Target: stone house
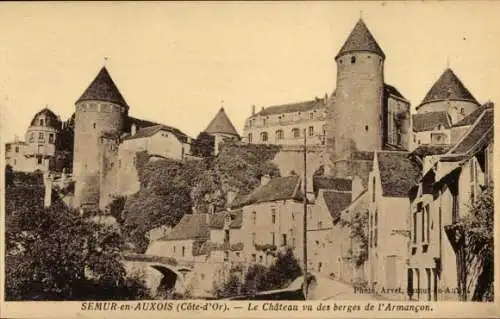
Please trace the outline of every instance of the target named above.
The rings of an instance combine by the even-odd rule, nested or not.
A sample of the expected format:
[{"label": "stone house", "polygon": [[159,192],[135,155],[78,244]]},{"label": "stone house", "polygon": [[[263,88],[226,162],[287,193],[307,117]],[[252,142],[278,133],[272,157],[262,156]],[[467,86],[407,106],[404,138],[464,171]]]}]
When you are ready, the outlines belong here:
[{"label": "stone house", "polygon": [[44,108],[35,114],[26,132],[24,141],[17,139],[15,141],[6,143],[5,148],[5,154],[6,164],[11,166],[14,171],[31,172],[38,170],[46,173],[49,169],[49,162],[53,159],[56,154],[56,149],[55,145],[58,133],[61,128],[62,123],[58,116],[48,108]]},{"label": "stone house", "polygon": [[452,131],[452,135],[465,131],[451,149],[435,158],[433,165],[428,165],[423,172],[423,176],[410,193],[411,209],[409,213],[411,229],[411,239],[409,247],[408,284],[408,296],[414,300],[460,300],[458,291],[467,290],[466,299],[471,300],[479,274],[477,260],[465,262],[464,247],[458,222],[460,218],[468,214],[472,203],[477,197],[485,186],[490,185],[493,181],[493,107],[486,107],[478,114],[474,112],[464,119],[465,125],[458,127],[456,132]]},{"label": "stone house", "polygon": [[[369,176],[369,186],[367,190],[368,202],[368,283],[378,291],[385,289],[395,289],[405,287],[407,271],[406,269],[407,251],[409,236],[409,221],[406,213],[409,209],[410,205],[408,198],[409,189],[417,182],[421,172],[420,163],[414,159],[411,153],[399,151],[376,151],[374,155],[373,168]],[[391,296],[391,298],[405,297],[404,293]]]}]

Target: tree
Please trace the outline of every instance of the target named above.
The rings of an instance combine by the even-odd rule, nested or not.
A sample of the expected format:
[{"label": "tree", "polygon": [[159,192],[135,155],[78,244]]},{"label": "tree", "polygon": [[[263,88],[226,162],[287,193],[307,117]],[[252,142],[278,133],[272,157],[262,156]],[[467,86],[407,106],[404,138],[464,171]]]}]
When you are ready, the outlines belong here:
[{"label": "tree", "polygon": [[33,197],[31,190],[25,186],[13,186],[6,189],[7,215],[6,224],[5,291],[7,300],[94,300],[147,298],[147,290],[139,278],[127,278],[120,256],[121,238],[119,232],[103,224],[98,224],[69,208],[61,201],[55,201],[50,208],[44,208],[37,199],[27,203],[21,199]]},{"label": "tree", "polygon": [[215,140],[214,136],[209,134],[205,132],[201,132],[195,140],[193,141],[191,151],[192,151],[192,155],[200,157],[208,157],[212,156],[214,152]]},{"label": "tree", "polygon": [[479,196],[470,209],[470,213],[463,217],[459,223],[462,224],[465,231],[465,245],[468,267],[473,264],[478,265],[479,273],[473,295],[472,297],[473,301],[493,300],[494,243],[494,206],[493,187],[487,187]]},{"label": "tree", "polygon": [[356,266],[359,267],[365,263],[368,258],[368,211],[366,210],[359,211],[353,212],[352,219],[348,220],[341,219],[340,221],[342,227],[349,227],[350,232],[349,237],[357,241],[358,248],[356,252],[350,251],[351,256]]},{"label": "tree", "polygon": [[295,257],[291,248],[287,247],[286,250],[279,252],[275,261],[270,267],[265,277],[266,281],[269,285],[269,289],[279,289],[287,287],[292,281],[303,274],[302,270],[299,264],[297,259]]},{"label": "tree", "polygon": [[192,201],[190,196],[194,181],[190,175],[193,172],[188,168],[188,164],[168,159],[162,159],[155,161],[146,163],[143,168],[138,167],[139,178],[141,185],[140,191],[133,195],[128,197],[125,203],[123,215],[123,231],[126,239],[135,245],[137,252],[141,253],[145,251],[149,243],[146,234],[150,229],[165,225],[174,227],[177,224],[185,213],[191,213]]}]

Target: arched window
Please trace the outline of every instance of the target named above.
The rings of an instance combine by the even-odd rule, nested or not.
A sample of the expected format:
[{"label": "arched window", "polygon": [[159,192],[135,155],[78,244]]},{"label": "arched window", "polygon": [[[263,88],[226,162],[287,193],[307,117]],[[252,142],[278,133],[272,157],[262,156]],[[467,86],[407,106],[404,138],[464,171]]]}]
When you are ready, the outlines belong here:
[{"label": "arched window", "polygon": [[293,137],[296,138],[300,137],[300,132],[299,128],[293,128],[292,131]]},{"label": "arched window", "polygon": [[284,134],[283,130],[279,129],[280,130],[276,130],[276,138],[277,140],[281,140],[284,139]]},{"label": "arched window", "polygon": [[268,133],[266,132],[261,132],[261,141],[263,142],[267,142],[268,140]]}]

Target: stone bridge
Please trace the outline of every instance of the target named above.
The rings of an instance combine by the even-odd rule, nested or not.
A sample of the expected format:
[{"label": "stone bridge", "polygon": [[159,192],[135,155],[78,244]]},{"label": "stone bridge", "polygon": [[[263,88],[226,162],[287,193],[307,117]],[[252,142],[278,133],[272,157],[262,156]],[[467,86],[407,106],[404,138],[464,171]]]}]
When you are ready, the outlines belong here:
[{"label": "stone bridge", "polygon": [[127,254],[123,256],[123,263],[129,276],[140,275],[145,281],[147,286],[151,291],[154,296],[160,287],[166,290],[172,290],[181,294],[185,293],[186,289],[186,277],[191,273],[193,268],[192,265],[179,265],[173,259],[166,257],[152,256],[141,254]]}]

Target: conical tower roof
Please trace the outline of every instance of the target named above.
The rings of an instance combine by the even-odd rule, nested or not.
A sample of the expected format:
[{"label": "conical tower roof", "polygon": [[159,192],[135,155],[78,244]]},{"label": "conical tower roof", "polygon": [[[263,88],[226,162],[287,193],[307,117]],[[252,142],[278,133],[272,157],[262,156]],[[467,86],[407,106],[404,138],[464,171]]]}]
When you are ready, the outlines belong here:
[{"label": "conical tower roof", "polygon": [[447,68],[437,81],[434,84],[428,92],[420,105],[421,106],[428,103],[440,101],[450,100],[463,101],[467,101],[475,103],[479,105],[477,101],[456,75],[450,68]]},{"label": "conical tower roof", "polygon": [[347,53],[358,52],[363,51],[375,53],[385,59],[385,55],[384,53],[371,33],[362,19],[360,19],[357,23],[342,47],[336,57],[337,58]]},{"label": "conical tower roof", "polygon": [[239,135],[234,126],[225,112],[222,107],[209,124],[205,131],[206,133],[213,134],[219,133],[220,134],[227,134],[236,136],[240,136]]},{"label": "conical tower roof", "polygon": [[103,67],[95,78],[76,103],[84,101],[94,100],[101,101],[105,101],[115,103],[119,105],[129,107],[113,81],[110,75],[105,67]]}]

